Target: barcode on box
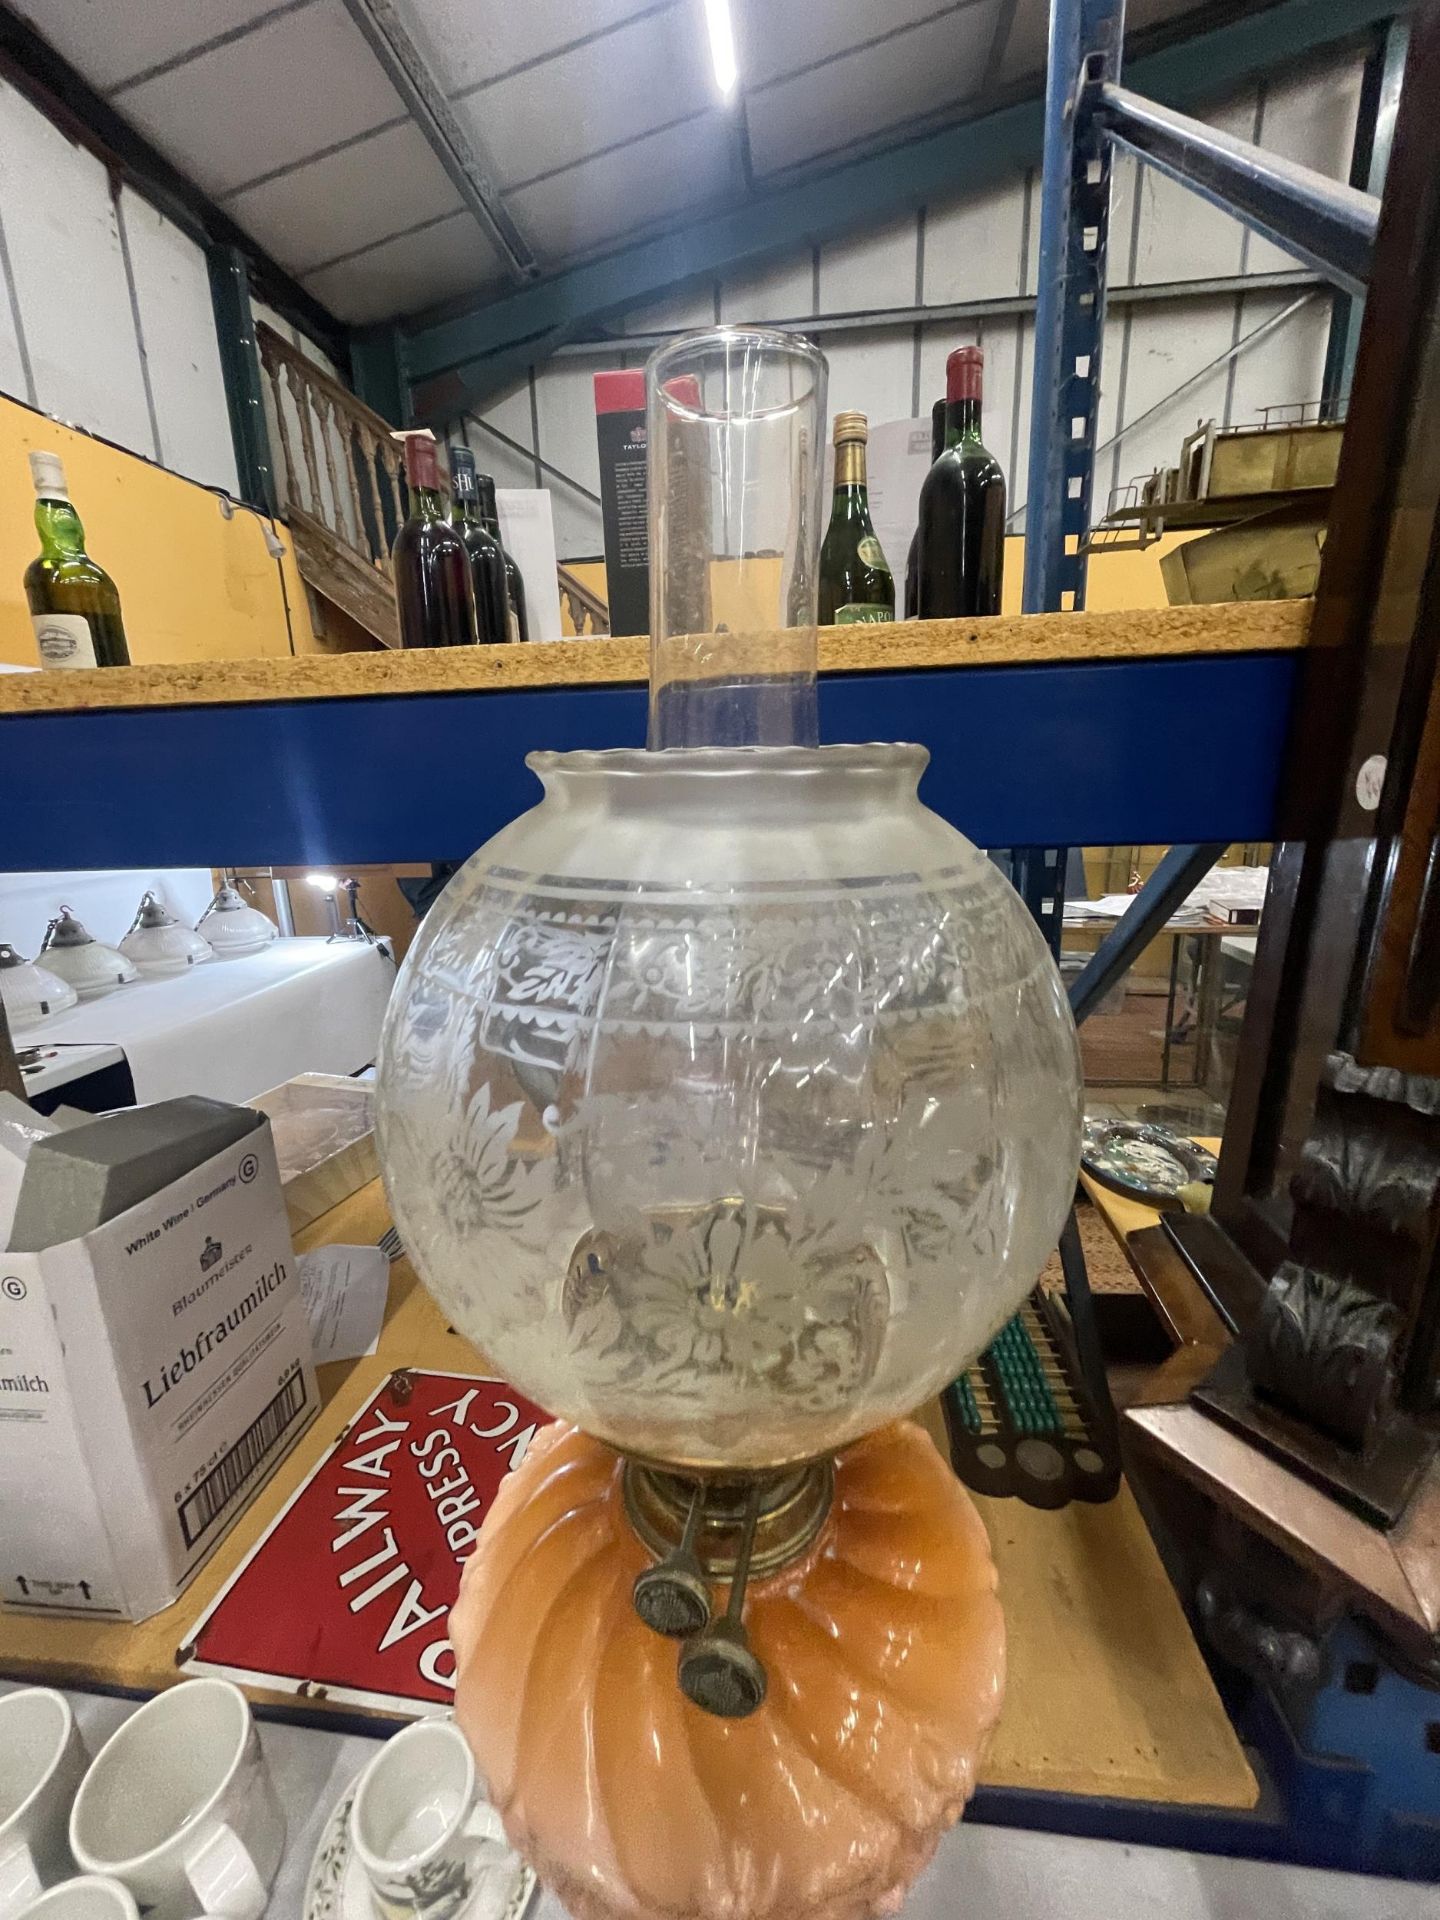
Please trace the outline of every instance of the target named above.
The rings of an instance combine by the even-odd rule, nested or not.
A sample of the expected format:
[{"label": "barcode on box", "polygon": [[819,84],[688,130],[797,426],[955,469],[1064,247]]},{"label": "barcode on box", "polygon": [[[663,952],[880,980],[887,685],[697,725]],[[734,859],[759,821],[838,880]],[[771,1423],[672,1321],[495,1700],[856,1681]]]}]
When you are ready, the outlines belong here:
[{"label": "barcode on box", "polygon": [[306,1404],[305,1376],[298,1373],[286,1382],[254,1421],[179,1508],[179,1520],[186,1548],[193,1547],[224,1511]]}]

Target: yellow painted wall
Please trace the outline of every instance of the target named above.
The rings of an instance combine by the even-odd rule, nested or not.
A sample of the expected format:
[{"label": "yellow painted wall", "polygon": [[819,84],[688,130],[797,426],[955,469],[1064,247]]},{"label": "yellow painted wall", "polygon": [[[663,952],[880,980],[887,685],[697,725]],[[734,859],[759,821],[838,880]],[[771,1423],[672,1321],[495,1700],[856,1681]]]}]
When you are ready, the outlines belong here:
[{"label": "yellow painted wall", "polygon": [[319,650],[285,527],[277,529],[287,551],[279,563],[268,554],[259,518],[242,507],[227,521],[217,494],[121,450],[57,423],[0,395],[0,661],[37,665],[30,618],[22,586],[25,569],[38,550],[27,454],[37,448],[61,455],[76,508],[85,526],[88,550],[118,583],[130,654],[135,664],[257,657]]},{"label": "yellow painted wall", "polygon": [[[1102,612],[1163,608],[1169,604],[1160,568],[1160,557],[1193,535],[1166,535],[1145,550],[1097,551],[1091,554],[1087,571],[1086,610]],[[1020,613],[1023,580],[1024,536],[1007,537],[1002,611],[1007,614]]]}]

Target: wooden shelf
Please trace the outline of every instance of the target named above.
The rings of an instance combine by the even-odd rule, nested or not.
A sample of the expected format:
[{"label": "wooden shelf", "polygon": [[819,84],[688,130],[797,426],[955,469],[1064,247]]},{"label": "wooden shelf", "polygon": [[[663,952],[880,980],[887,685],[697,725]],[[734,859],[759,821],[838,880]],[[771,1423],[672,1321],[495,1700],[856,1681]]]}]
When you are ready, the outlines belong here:
[{"label": "wooden shelf", "polygon": [[[987,1787],[1137,1800],[1168,1805],[1246,1808],[1256,1803],[1257,1786],[1128,1487],[1099,1507],[1080,1503],[1050,1514],[1009,1499],[977,1501],[990,1536],[1007,1620],[1009,1673],[1005,1708],[979,1779]],[[398,1365],[471,1373],[485,1370],[474,1349],[451,1331],[403,1258],[393,1268],[386,1324],[375,1356],[320,1369],[323,1413],[176,1604],[137,1626],[0,1612],[0,1674],[12,1679],[150,1693],[177,1681],[177,1648],[231,1571],[374,1388]],[[390,1223],[380,1183],[376,1180],[296,1236],[299,1247],[375,1243]],[[354,1718],[354,1707],[333,1708],[317,1693],[307,1698],[250,1690],[271,1709],[322,1721],[332,1710]],[[933,1434],[944,1436],[937,1405],[918,1415]]]},{"label": "wooden shelf", "polygon": [[[640,685],[649,676],[647,639],[598,637],[519,647],[476,647],[246,660],[0,676],[0,716],[507,691]],[[1059,665],[1294,651],[1307,644],[1310,602],[1275,601],[1111,613],[1070,613],[822,628],[819,663],[826,674],[899,673],[927,669]],[[734,650],[764,660],[768,635],[727,635]]]}]

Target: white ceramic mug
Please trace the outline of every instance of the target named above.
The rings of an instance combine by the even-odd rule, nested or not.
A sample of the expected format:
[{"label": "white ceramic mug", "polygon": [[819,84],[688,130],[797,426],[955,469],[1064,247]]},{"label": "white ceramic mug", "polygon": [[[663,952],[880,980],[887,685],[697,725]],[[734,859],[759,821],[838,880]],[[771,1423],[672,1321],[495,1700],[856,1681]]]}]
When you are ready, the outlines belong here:
[{"label": "white ceramic mug", "polygon": [[64,1696],[52,1689],[35,1687],[0,1695],[0,1920],[12,1920],[43,1890],[75,1870],[66,1840],[68,1811],[84,1774],[88,1758],[75,1726],[73,1714]]},{"label": "white ceramic mug", "polygon": [[101,1749],[82,1784],[71,1811],[69,1837],[74,1856],[84,1871],[121,1880],[152,1920],[187,1920],[198,1905],[206,1915],[232,1920],[260,1920],[284,1846],[285,1826],[245,1697],[230,1681],[205,1677],[179,1684],[139,1707]]},{"label": "white ceramic mug", "polygon": [[130,1892],[119,1882],[111,1878],[87,1874],[59,1883],[23,1910],[19,1920],[140,1920],[139,1910]]},{"label": "white ceramic mug", "polygon": [[414,1722],[389,1739],[359,1777],[350,1815],[351,1842],[373,1889],[379,1913],[389,1920],[449,1920],[468,1902],[488,1873],[513,1877],[517,1870],[496,1811],[477,1795],[474,1761],[465,1739],[453,1721],[433,1719]]}]

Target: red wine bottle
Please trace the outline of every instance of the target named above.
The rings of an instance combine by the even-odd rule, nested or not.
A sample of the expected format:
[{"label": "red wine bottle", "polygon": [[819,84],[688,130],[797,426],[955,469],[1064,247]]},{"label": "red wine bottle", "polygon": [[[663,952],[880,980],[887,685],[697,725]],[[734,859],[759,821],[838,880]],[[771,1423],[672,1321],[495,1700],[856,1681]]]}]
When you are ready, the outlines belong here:
[{"label": "red wine bottle", "polygon": [[503,644],[515,637],[510,630],[505,557],[499,542],[490,535],[481,521],[474,454],[468,447],[451,445],[448,449],[453,501],[451,518],[469,553],[475,590],[479,638],[482,644]]},{"label": "red wine bottle", "polygon": [[[917,597],[918,591],[917,568],[918,525],[912,536],[907,555],[904,596],[904,619],[917,618]],[[946,447],[946,402],[943,398],[933,403],[931,419],[932,426],[931,441],[932,466]]]},{"label": "red wine bottle", "polygon": [[1002,469],[980,439],[984,355],[978,347],[968,346],[953,350],[947,361],[946,436],[949,443],[926,477],[920,494],[916,559],[916,615],[921,619],[999,614],[1001,604],[1006,490]]},{"label": "red wine bottle", "polygon": [[441,488],[437,445],[429,434],[414,433],[405,435],[404,454],[410,513],[396,536],[392,557],[402,648],[474,645],[478,639],[477,615],[470,556],[458,530],[451,523]]},{"label": "red wine bottle", "polygon": [[530,637],[523,576],[518,565],[502,544],[494,479],[490,476],[481,474],[476,476],[481,521],[486,530],[500,547],[504,562],[510,620],[510,639],[521,643],[528,642]]}]

